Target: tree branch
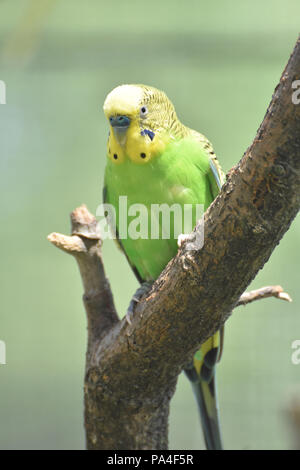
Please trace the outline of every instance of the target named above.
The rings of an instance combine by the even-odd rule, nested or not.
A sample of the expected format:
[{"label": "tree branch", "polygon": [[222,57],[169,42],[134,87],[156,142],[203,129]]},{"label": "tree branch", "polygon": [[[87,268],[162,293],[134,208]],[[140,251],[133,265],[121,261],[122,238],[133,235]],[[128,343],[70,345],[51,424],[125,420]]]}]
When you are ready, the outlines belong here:
[{"label": "tree branch", "polygon": [[89,343],[94,339],[98,341],[103,337],[118,320],[109,283],[106,278],[101,253],[101,242],[99,233],[97,227],[97,222],[93,215],[91,215],[84,204],[71,213],[72,236],[68,236],[57,233],[52,233],[48,236],[48,240],[54,245],[66,252],[74,256],[78,264],[84,288],[84,292],[83,299],[87,315],[88,323],[88,333]]},{"label": "tree branch", "polygon": [[[300,41],[298,40],[293,53],[282,75],[264,119],[252,144],[245,153],[239,164],[230,171],[226,182],[217,198],[206,211],[204,247],[200,250],[189,251],[184,243],[177,255],[167,266],[150,291],[137,306],[131,326],[124,320],[118,323],[110,294],[102,286],[107,285],[102,264],[100,269],[96,266],[87,273],[86,257],[99,261],[99,242],[80,232],[73,234],[81,237],[87,252],[78,254],[76,247],[80,244],[76,238],[72,240],[72,253],[77,259],[87,295],[97,296],[92,316],[86,304],[89,321],[89,350],[87,361],[85,384],[85,421],[88,449],[161,449],[167,447],[167,424],[169,403],[174,391],[178,374],[203,342],[224,324],[249,284],[268,259],[299,210],[300,178],[300,106],[292,103],[293,81],[300,79]],[[66,249],[67,239],[52,235],[60,247]],[[103,318],[108,322],[103,326]],[[93,287],[90,291],[89,282]]]},{"label": "tree branch", "polygon": [[283,288],[280,286],[266,286],[268,287],[263,287],[259,289],[248,292],[243,293],[235,306],[237,307],[241,305],[245,305],[252,302],[256,300],[260,300],[269,297],[273,297],[290,302],[292,302],[292,300],[288,293],[284,292]]}]

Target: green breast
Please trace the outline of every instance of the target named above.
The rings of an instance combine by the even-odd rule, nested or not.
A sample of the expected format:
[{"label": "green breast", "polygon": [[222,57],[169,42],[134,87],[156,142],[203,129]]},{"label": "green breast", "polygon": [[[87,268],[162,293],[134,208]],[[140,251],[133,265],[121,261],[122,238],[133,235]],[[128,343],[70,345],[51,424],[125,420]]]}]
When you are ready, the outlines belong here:
[{"label": "green breast", "polygon": [[[211,176],[210,172],[209,157],[199,142],[191,139],[184,139],[170,143],[165,151],[144,165],[139,165],[127,159],[121,164],[116,164],[108,159],[105,173],[106,201],[114,206],[116,213],[116,226],[121,238],[121,243],[129,259],[144,280],[155,280],[169,261],[177,252],[177,237],[179,233],[187,233],[183,221],[190,222],[194,228],[197,219],[196,210],[196,204],[202,204],[205,211],[213,199],[212,190],[210,182]],[[167,217],[169,211],[164,208],[164,218],[159,207],[162,204],[172,205],[178,204],[171,213],[171,218]],[[126,196],[127,199],[122,198],[120,207],[120,196]],[[178,209],[182,209],[180,218]],[[186,207],[183,212],[185,204],[191,205]],[[165,224],[170,220],[170,226]]]}]

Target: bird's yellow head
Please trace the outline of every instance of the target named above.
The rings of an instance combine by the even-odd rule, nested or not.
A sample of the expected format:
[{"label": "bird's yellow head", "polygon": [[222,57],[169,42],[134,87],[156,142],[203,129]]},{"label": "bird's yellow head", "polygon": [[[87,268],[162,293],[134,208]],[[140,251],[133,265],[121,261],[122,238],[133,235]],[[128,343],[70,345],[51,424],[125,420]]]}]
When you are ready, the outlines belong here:
[{"label": "bird's yellow head", "polygon": [[174,139],[180,136],[183,127],[179,122],[173,105],[164,92],[148,86],[142,85],[121,85],[111,91],[108,95],[104,103],[104,112],[109,122],[110,128],[110,133],[108,143],[108,158],[118,164],[123,162],[128,159],[137,164],[144,164],[150,161],[162,152],[170,139]]}]

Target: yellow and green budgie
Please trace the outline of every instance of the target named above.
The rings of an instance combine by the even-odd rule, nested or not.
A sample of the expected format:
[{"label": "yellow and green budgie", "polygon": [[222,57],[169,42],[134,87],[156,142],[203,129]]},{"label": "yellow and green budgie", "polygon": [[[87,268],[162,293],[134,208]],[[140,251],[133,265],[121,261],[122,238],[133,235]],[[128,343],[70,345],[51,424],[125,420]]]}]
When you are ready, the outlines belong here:
[{"label": "yellow and green budgie", "polygon": [[[205,211],[217,195],[224,180],[224,176],[210,143],[203,135],[185,126],[179,121],[173,105],[164,92],[149,86],[141,85],[121,85],[109,93],[104,104],[104,112],[108,120],[110,128],[107,149],[107,159],[104,186],[104,202],[112,205],[116,212],[116,235],[120,229],[118,225],[120,196],[127,196],[127,205],[141,204],[151,211],[151,204],[190,205],[202,204]],[[206,341],[195,355],[192,363],[186,368],[185,373],[190,380],[198,403],[206,445],[208,449],[222,449],[216,389],[215,368],[221,355],[224,331],[220,331]],[[163,226],[160,238],[142,237],[128,237],[118,238],[118,244],[126,256],[140,283],[146,286],[157,278],[170,260],[177,254],[178,242],[175,235],[175,222],[172,222],[169,237],[162,236]],[[145,291],[141,288],[136,292],[141,294]],[[193,225],[197,222],[195,213]]]}]

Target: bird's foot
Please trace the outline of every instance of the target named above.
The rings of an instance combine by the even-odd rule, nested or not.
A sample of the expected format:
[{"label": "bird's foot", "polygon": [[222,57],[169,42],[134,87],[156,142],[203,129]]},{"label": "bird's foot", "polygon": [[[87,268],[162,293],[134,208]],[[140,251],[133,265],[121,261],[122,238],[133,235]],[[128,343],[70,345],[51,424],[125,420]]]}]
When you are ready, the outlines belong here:
[{"label": "bird's foot", "polygon": [[204,224],[203,219],[202,219],[197,222],[196,228],[197,229],[192,232],[188,234],[181,234],[178,236],[177,243],[178,247],[181,248],[184,246],[185,250],[188,251],[199,250],[203,247],[204,243]]},{"label": "bird's foot", "polygon": [[153,284],[153,282],[147,281],[142,283],[133,296],[130,302],[126,315],[126,320],[129,325],[133,324],[132,323],[131,319],[132,319],[134,312],[134,310],[136,306],[144,295],[145,294],[149,292]]},{"label": "bird's foot", "polygon": [[177,241],[177,244],[179,248],[183,248],[181,247],[188,242],[194,242],[196,237],[195,238],[195,233],[191,232],[193,233],[186,234],[182,233],[183,234],[179,234]]}]

